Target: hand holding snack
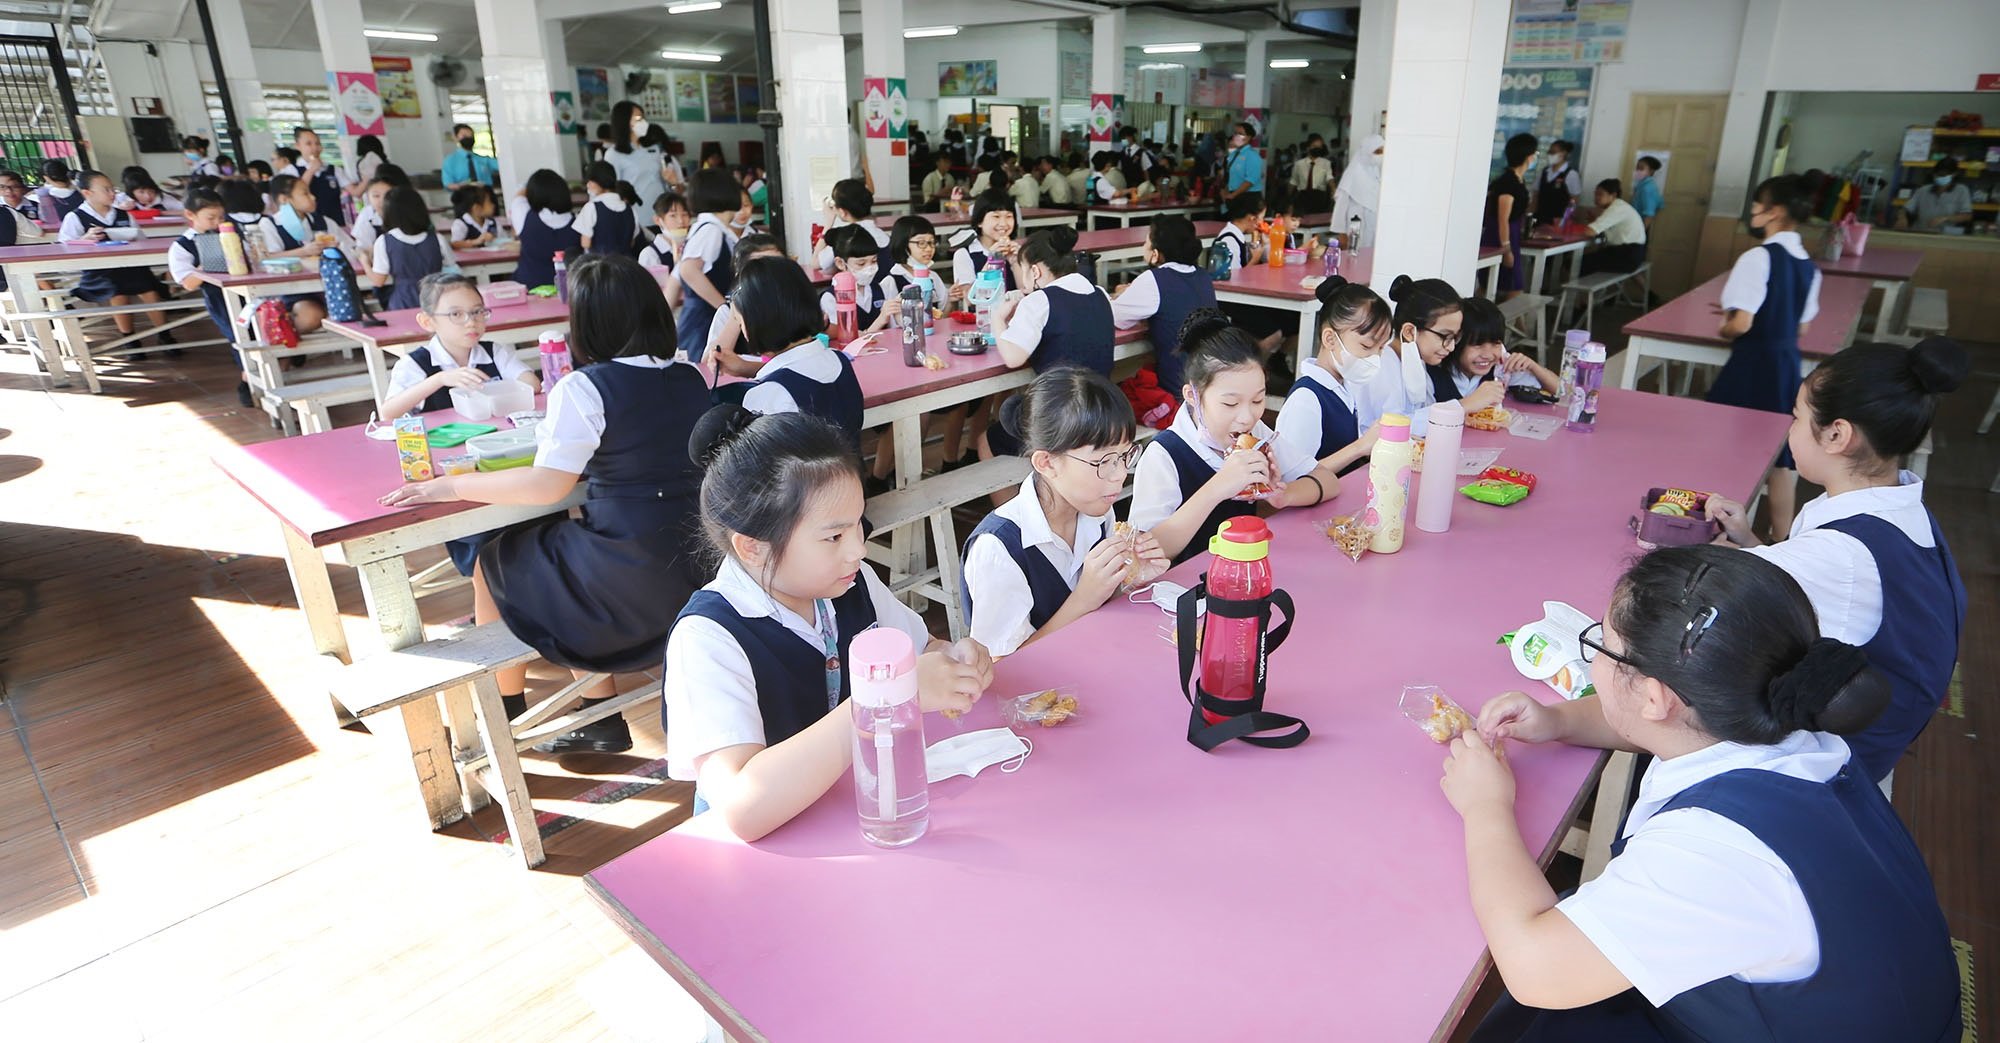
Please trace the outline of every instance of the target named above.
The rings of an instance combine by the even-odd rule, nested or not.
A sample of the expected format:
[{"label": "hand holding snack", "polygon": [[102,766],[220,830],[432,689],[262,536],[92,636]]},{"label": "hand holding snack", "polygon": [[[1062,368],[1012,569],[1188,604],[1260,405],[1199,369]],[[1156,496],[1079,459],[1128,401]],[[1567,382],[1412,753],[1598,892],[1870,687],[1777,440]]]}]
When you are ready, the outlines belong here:
[{"label": "hand holding snack", "polygon": [[923,711],[954,711],[962,713],[970,708],[983,694],[991,678],[990,666],[983,672],[974,664],[959,662],[945,650],[927,652],[917,658],[919,705]]},{"label": "hand holding snack", "polygon": [[1077,589],[1086,593],[1092,603],[1100,605],[1109,600],[1126,581],[1130,564],[1130,542],[1113,537],[1101,540],[1085,554],[1083,566],[1078,578]]},{"label": "hand holding snack", "polygon": [[1742,502],[1711,494],[1706,501],[1706,511],[1710,519],[1718,523],[1729,541],[1739,546],[1753,546],[1759,542],[1752,532],[1752,520]]},{"label": "hand holding snack", "polygon": [[1502,740],[1509,738],[1528,743],[1542,743],[1556,741],[1559,737],[1559,723],[1553,710],[1521,691],[1509,691],[1487,702],[1478,716],[1477,731],[1490,745],[1499,745]]},{"label": "hand holding snack", "polygon": [[1468,415],[1498,407],[1503,400],[1505,389],[1505,380],[1487,380],[1480,383],[1474,391],[1463,396],[1461,403]]},{"label": "hand holding snack", "polygon": [[1477,814],[1511,814],[1515,799],[1515,781],[1505,757],[1504,747],[1492,746],[1483,741],[1476,730],[1469,730],[1450,742],[1441,785],[1448,799],[1463,818]]},{"label": "hand holding snack", "polygon": [[1260,447],[1254,433],[1246,432],[1236,436],[1234,448],[1226,457],[1218,473],[1230,475],[1233,484],[1241,489],[1233,498],[1238,499],[1260,499],[1270,496],[1275,489],[1271,476],[1275,469],[1269,446]]},{"label": "hand holding snack", "polygon": [[1399,708],[1405,717],[1418,725],[1434,742],[1447,743],[1457,736],[1475,728],[1472,716],[1435,685],[1413,685],[1404,687],[1399,703]]}]

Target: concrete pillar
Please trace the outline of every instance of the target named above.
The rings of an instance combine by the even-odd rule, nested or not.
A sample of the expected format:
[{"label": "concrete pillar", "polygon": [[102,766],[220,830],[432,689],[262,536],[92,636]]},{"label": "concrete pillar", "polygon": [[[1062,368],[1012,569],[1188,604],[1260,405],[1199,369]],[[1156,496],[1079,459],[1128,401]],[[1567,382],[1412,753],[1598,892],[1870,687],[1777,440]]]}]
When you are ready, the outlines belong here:
[{"label": "concrete pillar", "polygon": [[[372,72],[372,55],[366,37],[361,34],[365,21],[359,0],[310,0],[317,29],[325,76],[337,72]],[[351,167],[355,151],[355,136],[337,132],[345,123],[336,115],[336,127],[341,165]],[[289,144],[291,128],[279,128],[279,135]],[[222,18],[217,12],[218,34],[223,32],[220,25]]]},{"label": "concrete pillar", "polygon": [[1353,160],[1352,151],[1369,135],[1382,132],[1384,111],[1388,103],[1390,56],[1395,34],[1396,13],[1399,0],[1365,0],[1359,5],[1356,50],[1350,82],[1350,121],[1348,131],[1348,159]]},{"label": "concrete pillar", "polygon": [[[563,21],[559,19],[547,19],[540,23],[545,66],[549,75],[551,92],[569,92],[573,102],[579,102],[575,70],[567,58],[566,35]],[[571,181],[582,181],[582,158],[574,136],[558,135],[558,164],[553,167]],[[646,200],[644,210],[650,214],[651,200]],[[554,127],[552,101],[550,128]]]},{"label": "concrete pillar", "polygon": [[810,250],[810,225],[825,221],[825,198],[834,182],[849,176],[852,168],[848,119],[849,104],[844,48],[837,5],[820,0],[771,0],[770,11],[774,68],[782,71],[775,98],[782,120],[779,136],[785,223],[783,230],[785,246],[796,255]]},{"label": "concrete pillar", "polygon": [[1379,229],[1374,237],[1373,284],[1383,294],[1395,276],[1442,277],[1467,295],[1475,290],[1474,278],[1497,113],[1500,75],[1510,10],[1509,0],[1397,0],[1387,106],[1393,114],[1386,137]]},{"label": "concrete pillar", "polygon": [[[1254,109],[1269,109],[1267,39],[1262,33],[1251,33],[1246,37],[1245,56],[1244,107]],[[1267,146],[1272,143],[1268,128],[1263,140]]]},{"label": "concrete pillar", "polygon": [[[227,86],[239,121],[243,123],[243,139],[235,144],[239,166],[255,159],[267,159],[273,153],[278,134],[289,136],[289,130],[280,128],[252,131],[248,129],[251,125],[265,126],[268,119],[261,82],[256,71],[241,0],[211,0],[210,9],[215,31],[217,48],[221,55]],[[203,123],[208,122],[204,113]],[[358,22],[355,31],[358,38]]]},{"label": "concrete pillar", "polygon": [[[903,30],[905,26],[903,0],[861,0],[862,74],[864,78],[904,78],[906,69]],[[865,124],[857,123],[861,133],[869,171],[873,178],[875,197],[882,199],[911,199],[908,156],[892,156],[890,138],[868,139]]]},{"label": "concrete pillar", "polygon": [[541,168],[565,170],[550,94],[552,78],[549,67],[546,37],[537,27],[542,25],[535,0],[475,0],[474,6],[480,35],[483,74],[502,191],[508,194],[522,187],[530,174]]},{"label": "concrete pillar", "polygon": [[1744,15],[1732,88],[1716,159],[1709,215],[1734,218],[1746,211],[1748,196],[1764,172],[1753,169],[1763,120],[1768,78],[1777,41],[1781,0],[1750,0]]},{"label": "concrete pillar", "polygon": [[1092,92],[1115,95],[1123,92],[1126,11],[1122,9],[1091,16],[1092,42]]}]

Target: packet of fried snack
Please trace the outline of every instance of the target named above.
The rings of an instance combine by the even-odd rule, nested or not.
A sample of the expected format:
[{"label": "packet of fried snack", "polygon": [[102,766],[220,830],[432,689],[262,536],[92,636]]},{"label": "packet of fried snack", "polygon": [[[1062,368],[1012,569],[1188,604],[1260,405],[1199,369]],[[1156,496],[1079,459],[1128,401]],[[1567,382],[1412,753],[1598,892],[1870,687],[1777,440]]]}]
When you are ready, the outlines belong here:
[{"label": "packet of fried snack", "polygon": [[1339,551],[1357,562],[1368,548],[1375,531],[1361,522],[1359,516],[1348,515],[1331,518],[1320,524],[1322,532]]},{"label": "packet of fried snack", "polygon": [[1020,728],[1029,726],[1054,727],[1063,724],[1076,716],[1078,704],[1074,689],[1069,686],[1060,686],[1001,700],[998,705],[1002,721],[1010,727]]},{"label": "packet of fried snack", "polygon": [[1428,737],[1440,744],[1447,743],[1462,733],[1475,728],[1475,718],[1435,685],[1408,685],[1403,688],[1399,703],[1401,713],[1423,730]]}]

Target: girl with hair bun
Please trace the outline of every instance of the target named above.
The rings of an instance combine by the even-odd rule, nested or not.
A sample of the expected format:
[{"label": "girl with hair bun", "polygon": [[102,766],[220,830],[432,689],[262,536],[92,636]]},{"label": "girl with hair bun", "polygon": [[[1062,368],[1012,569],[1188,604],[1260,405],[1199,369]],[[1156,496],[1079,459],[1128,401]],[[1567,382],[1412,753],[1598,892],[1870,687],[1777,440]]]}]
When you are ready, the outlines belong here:
[{"label": "girl with hair bun", "polygon": [[[1024,295],[1008,294],[993,312],[992,330],[1001,359],[1012,368],[1031,365],[1038,375],[1066,365],[1080,367],[1108,377],[1112,368],[1115,331],[1109,298],[1076,268],[1074,253],[1078,233],[1071,227],[1058,226],[1035,231],[1021,248],[1017,262]],[[1005,429],[1003,405],[1003,425],[985,430],[986,455],[1016,455],[1021,447]]]},{"label": "girl with hair bun", "polygon": [[[1781,568],[1724,547],[1696,546],[1658,550],[1637,562],[1615,586],[1605,620],[1581,634],[1597,696],[1547,705],[1519,691],[1493,698],[1449,748],[1441,786],[1463,819],[1471,902],[1507,992],[1471,1037],[1477,1043],[1511,1040],[1900,1040],[1942,1043],[1961,1038],[1958,973],[1948,929],[1921,854],[1882,793],[1866,778],[1841,736],[1863,730],[1889,700],[1889,685],[1855,646],[1820,636],[1810,600]],[[1520,836],[1514,813],[1514,780],[1501,744],[1507,739],[1652,753],[1627,821],[1602,874],[1559,901]]]},{"label": "girl with hair bun", "polygon": [[1288,394],[1277,421],[1278,438],[1295,454],[1317,459],[1340,475],[1357,468],[1368,458],[1379,434],[1379,424],[1359,428],[1356,418],[1357,389],[1369,383],[1382,366],[1382,351],[1394,332],[1390,307],[1365,284],[1350,283],[1338,275],[1327,277],[1315,290],[1320,307],[1317,326],[1317,348]]},{"label": "girl with hair bun", "polygon": [[1967,592],[1937,522],[1923,503],[1923,481],[1898,463],[1920,445],[1930,428],[1939,396],[1955,389],[1969,370],[1967,354],[1950,338],[1930,337],[1907,349],[1889,345],[1857,345],[1834,355],[1807,377],[1798,392],[1787,444],[1800,474],[1826,491],[1800,511],[1785,542],[1763,547],[1752,531],[1748,513],[1739,502],[1711,497],[1708,509],[1722,524],[1728,539],[1786,570],[1813,602],[1823,636],[1864,647],[1871,663],[1888,675],[1895,695],[1891,705],[1869,730],[1850,739],[1857,763],[1887,790],[1895,764],[1932,717],[1945,696],[1956,663],[1967,607]]},{"label": "girl with hair bun", "polygon": [[696,784],[695,813],[717,810],[732,832],[748,841],[758,840],[812,804],[842,777],[851,762],[853,724],[838,704],[851,694],[851,677],[840,668],[854,635],[877,625],[903,630],[920,652],[916,671],[922,710],[968,710],[991,682],[991,656],[970,637],[951,645],[930,636],[919,614],[902,604],[866,563],[860,464],[845,433],[827,420],[801,413],[761,415],[727,404],[701,415],[688,439],[688,459],[706,472],[700,485],[701,523],[719,566],[715,578],[686,601],[666,643],[663,689],[670,775]]},{"label": "girl with hair bun", "polygon": [[1134,416],[1126,396],[1106,376],[1071,365],[1043,373],[1016,400],[1021,404],[1001,416],[1034,469],[1017,494],[986,517],[967,540],[963,557],[964,612],[972,638],[1002,656],[1095,610],[1124,587],[1149,582],[1169,567],[1166,555],[1153,536],[1116,523],[1112,513],[1136,457]]},{"label": "girl with hair bun", "polygon": [[1427,367],[1441,363],[1461,342],[1464,319],[1462,300],[1453,286],[1441,279],[1414,279],[1401,274],[1392,281],[1388,297],[1394,302],[1393,328],[1381,366],[1371,379],[1357,389],[1355,412],[1358,428],[1365,431],[1390,412],[1410,417],[1413,437],[1423,437],[1427,428],[1428,407],[1435,403],[1435,387]]}]

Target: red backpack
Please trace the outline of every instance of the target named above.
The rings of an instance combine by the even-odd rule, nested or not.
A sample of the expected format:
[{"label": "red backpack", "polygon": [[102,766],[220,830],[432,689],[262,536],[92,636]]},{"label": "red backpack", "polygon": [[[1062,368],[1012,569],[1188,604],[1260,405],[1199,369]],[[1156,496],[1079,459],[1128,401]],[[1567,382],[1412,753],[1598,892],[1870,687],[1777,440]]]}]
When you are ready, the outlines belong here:
[{"label": "red backpack", "polygon": [[254,314],[255,325],[262,331],[262,340],[269,345],[291,348],[299,346],[300,341],[288,309],[280,299],[270,298],[260,302]]}]

